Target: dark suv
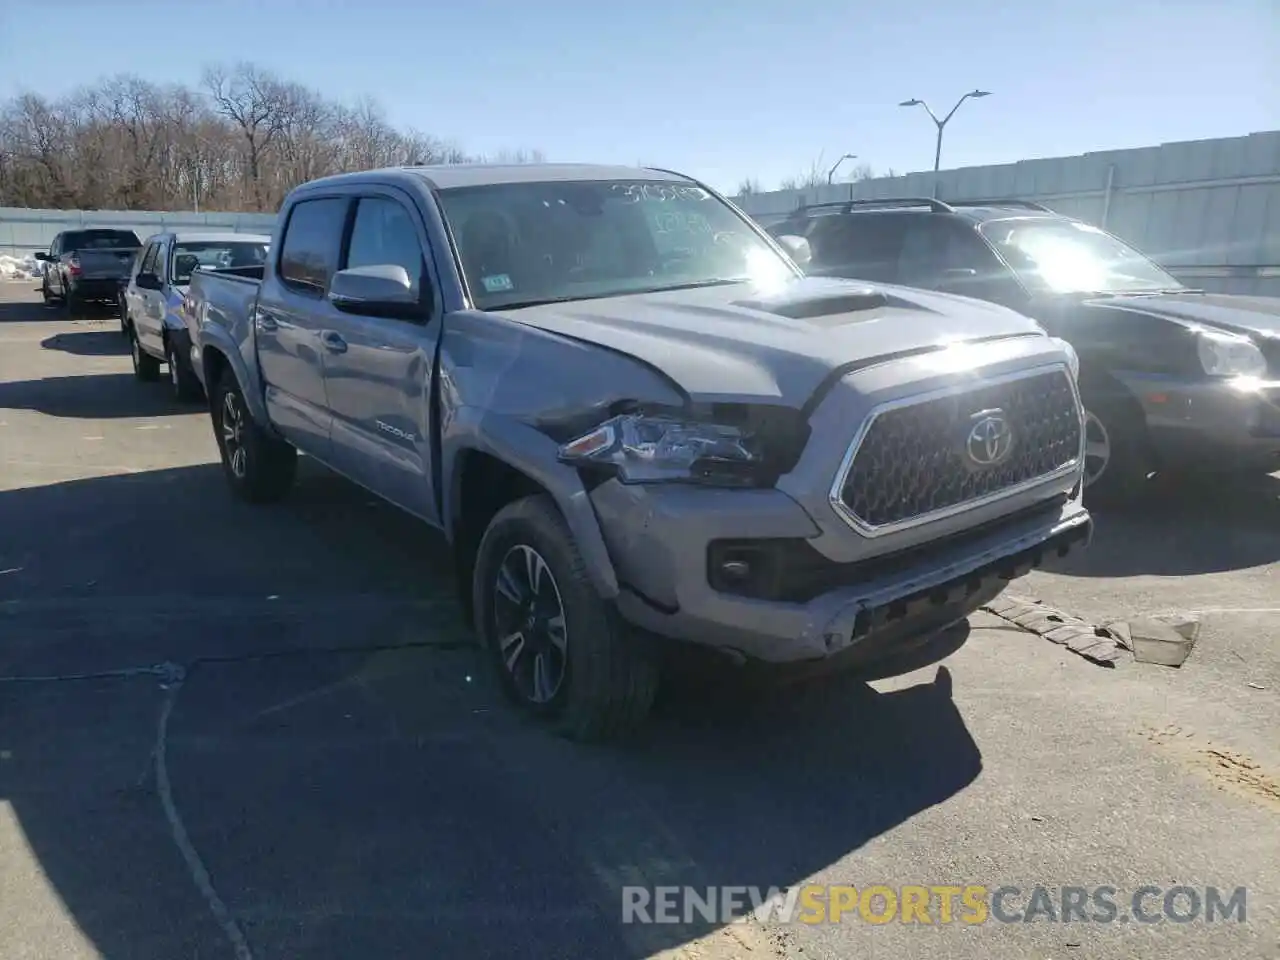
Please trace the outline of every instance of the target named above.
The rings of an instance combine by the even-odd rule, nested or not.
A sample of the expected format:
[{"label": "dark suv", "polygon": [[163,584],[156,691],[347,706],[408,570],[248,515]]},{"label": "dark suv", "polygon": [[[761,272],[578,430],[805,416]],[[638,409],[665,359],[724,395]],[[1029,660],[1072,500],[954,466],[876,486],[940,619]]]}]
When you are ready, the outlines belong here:
[{"label": "dark suv", "polygon": [[942,202],[928,197],[835,202],[801,208],[767,229],[796,255],[808,273],[925,288],[993,301],[1035,318],[1047,331],[1068,341],[1080,356],[1080,386],[1086,412],[1086,483],[1096,499],[1130,497],[1154,472],[1173,473],[1202,469],[1271,471],[1280,468],[1280,299],[1213,294],[1185,287],[1156,263],[1106,232],[1028,201],[1009,199]]}]

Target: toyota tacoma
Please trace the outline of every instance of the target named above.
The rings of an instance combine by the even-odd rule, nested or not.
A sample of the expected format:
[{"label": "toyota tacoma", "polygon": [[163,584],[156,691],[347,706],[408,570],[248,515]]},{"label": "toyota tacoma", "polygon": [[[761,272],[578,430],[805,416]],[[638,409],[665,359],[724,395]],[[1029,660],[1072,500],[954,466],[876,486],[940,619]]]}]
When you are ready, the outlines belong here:
[{"label": "toyota tacoma", "polygon": [[251,502],[276,501],[291,488],[299,450],[444,532],[455,562],[463,603],[510,697],[569,737],[603,740],[637,728],[654,698],[663,640],[702,645],[739,664],[843,666],[882,674],[993,598],[1012,579],[1089,541],[1092,521],[1082,504],[1083,420],[1071,348],[1013,310],[961,297],[894,286],[805,278],[785,249],[718,193],[691,178],[666,170],[565,164],[424,166],[340,175],[299,186],[287,197],[260,276],[195,271],[188,293],[192,368],[206,385],[224,472],[234,493]]}]

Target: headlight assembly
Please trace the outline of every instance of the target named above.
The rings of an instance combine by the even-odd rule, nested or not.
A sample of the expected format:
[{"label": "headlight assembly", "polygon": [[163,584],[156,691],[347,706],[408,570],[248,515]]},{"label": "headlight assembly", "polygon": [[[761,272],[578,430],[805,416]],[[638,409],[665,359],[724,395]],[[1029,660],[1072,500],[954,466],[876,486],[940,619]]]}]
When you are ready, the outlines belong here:
[{"label": "headlight assembly", "polygon": [[568,463],[612,465],[623,483],[673,482],[743,482],[763,460],[752,436],[733,426],[627,413],[613,418],[558,448],[560,459]]},{"label": "headlight assembly", "polygon": [[1217,377],[1259,377],[1266,374],[1267,366],[1265,358],[1257,346],[1247,337],[1215,330],[1202,329],[1197,332],[1197,349],[1200,362],[1206,374]]}]

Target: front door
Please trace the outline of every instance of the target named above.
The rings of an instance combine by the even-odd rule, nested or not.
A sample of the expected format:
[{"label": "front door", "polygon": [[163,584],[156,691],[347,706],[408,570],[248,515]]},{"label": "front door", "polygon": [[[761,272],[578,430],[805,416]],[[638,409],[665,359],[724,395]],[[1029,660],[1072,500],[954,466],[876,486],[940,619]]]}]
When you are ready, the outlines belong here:
[{"label": "front door", "polygon": [[333,466],[372,491],[428,521],[436,522],[431,476],[430,403],[434,358],[440,324],[431,310],[434,288],[427,265],[426,238],[407,197],[390,190],[359,197],[343,268],[391,264],[405,267],[424,307],[422,320],[414,321],[336,313],[321,334],[327,394],[332,417],[331,429]]},{"label": "front door", "polygon": [[270,421],[299,449],[322,460],[330,461],[330,417],[324,379],[324,357],[319,334],[329,326],[336,311],[327,299],[328,284],[338,262],[349,201],[348,197],[324,197],[300,201],[292,207],[278,253],[273,277],[262,285],[254,318],[258,359]]},{"label": "front door", "polygon": [[166,310],[166,296],[163,290],[166,278],[166,268],[169,247],[167,241],[158,241],[153,245],[149,259],[140,267],[140,272],[151,272],[160,282],[161,290],[138,287],[134,284],[137,305],[133,313],[134,323],[140,344],[150,353],[159,357],[164,357],[163,327]]}]

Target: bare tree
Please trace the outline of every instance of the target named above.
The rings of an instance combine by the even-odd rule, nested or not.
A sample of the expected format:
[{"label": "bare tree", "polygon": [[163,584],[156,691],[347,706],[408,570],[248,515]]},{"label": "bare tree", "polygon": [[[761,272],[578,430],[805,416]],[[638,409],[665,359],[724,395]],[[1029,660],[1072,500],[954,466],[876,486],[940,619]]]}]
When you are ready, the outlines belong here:
[{"label": "bare tree", "polygon": [[[68,97],[53,99],[28,92],[0,102],[0,206],[157,210],[191,207],[208,210],[272,210],[297,183],[339,172],[385,166],[463,162],[472,159],[461,147],[421,131],[398,129],[375,101],[365,98],[348,105],[332,102],[305,86],[287,81],[250,63],[208,68],[199,88],[155,84],[131,75],[112,76]],[[492,158],[499,162],[537,162],[544,158],[537,150],[509,150]]]}]

